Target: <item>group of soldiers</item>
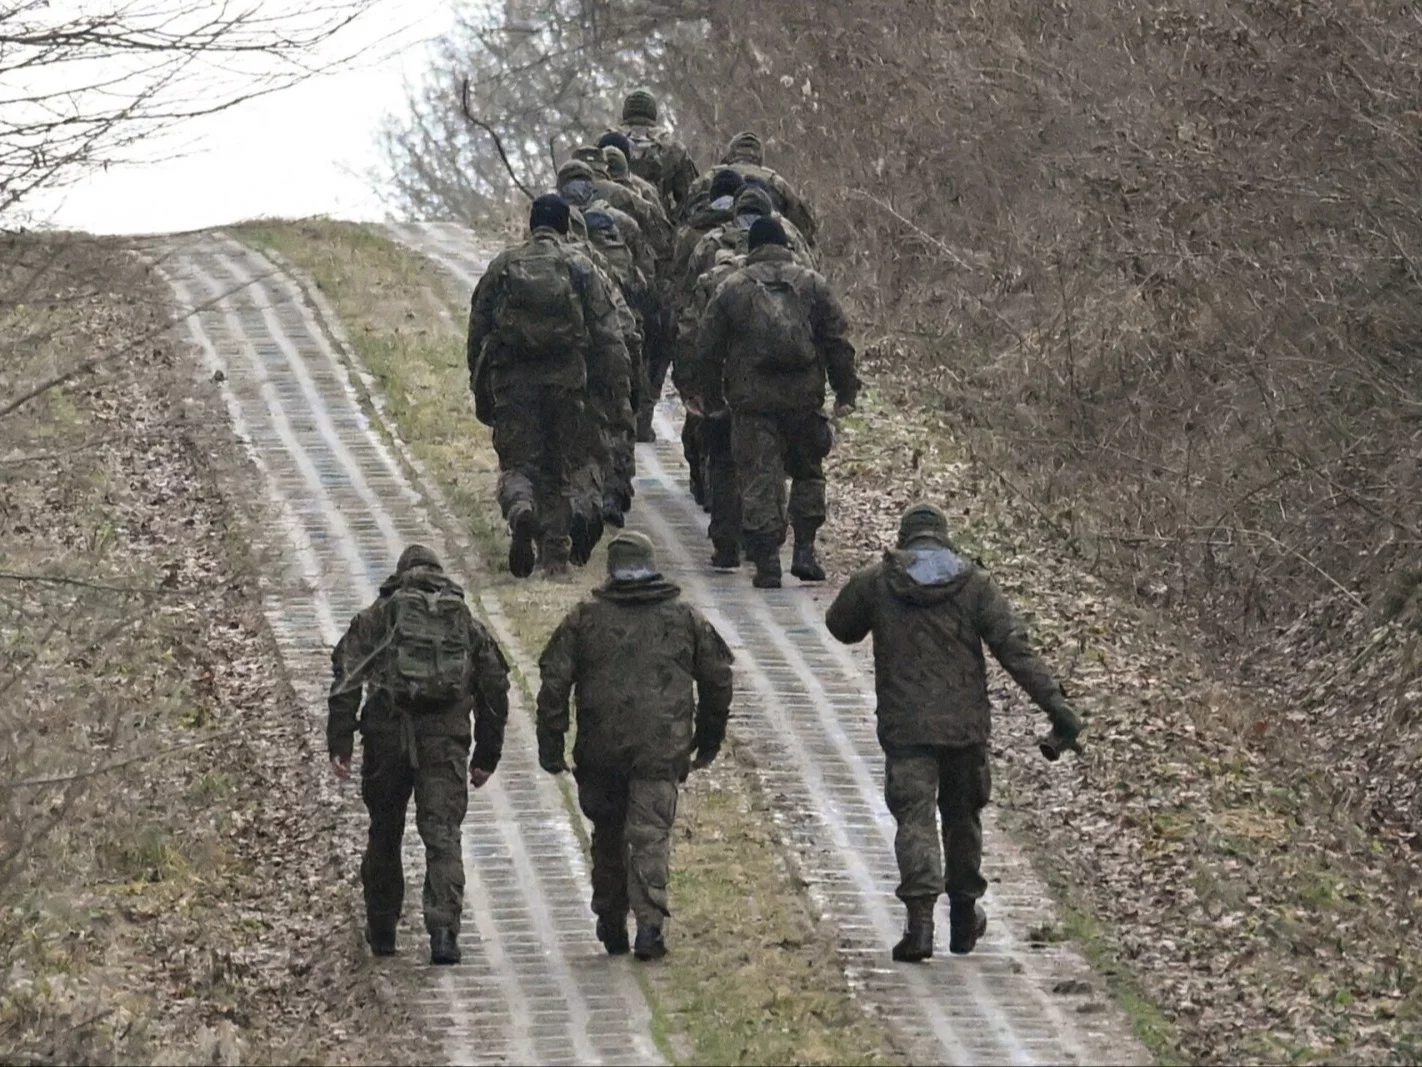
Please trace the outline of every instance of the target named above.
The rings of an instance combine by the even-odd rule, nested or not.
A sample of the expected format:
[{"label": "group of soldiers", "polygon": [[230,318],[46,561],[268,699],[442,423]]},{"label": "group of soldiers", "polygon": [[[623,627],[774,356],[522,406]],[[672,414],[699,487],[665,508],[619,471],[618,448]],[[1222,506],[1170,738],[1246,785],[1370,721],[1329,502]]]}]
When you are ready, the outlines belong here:
[{"label": "group of soldiers", "polygon": [[[858,385],[841,309],[813,264],[814,217],[781,177],[764,166],[757,137],[734,137],[719,169],[700,175],[683,148],[657,123],[656,101],[641,89],[626,97],[623,124],[560,169],[558,191],[533,202],[529,240],[497,257],[477,286],[470,311],[469,358],[477,412],[492,428],[501,466],[499,497],[511,530],[510,569],[518,577],[586,562],[607,521],[620,526],[632,499],[632,446],[649,431],[650,406],[669,367],[688,412],[684,444],[710,508],[715,566],[735,567],[743,550],[756,565],[756,586],[779,585],[781,544],[794,532],[794,575],[822,581],[813,539],[824,518],[823,459],[833,439],[823,408],[827,383],[840,413],[854,406]],[[989,574],[955,548],[944,511],[922,503],[903,513],[895,546],[847,582],[825,615],[826,629],[846,644],[873,637],[879,734],[907,921],[892,958],[917,962],[933,956],[935,902],[949,896],[949,951],[970,953],[984,931],[981,811],[988,801],[990,712],[984,645],[1047,714],[1053,729],[1041,746],[1049,760],[1078,745],[1082,723],[1028,638],[1025,626]],[[607,580],[562,620],[540,656],[536,730],[538,764],[550,775],[571,771],[591,829],[592,903],[597,937],[611,955],[665,956],[671,832],[682,782],[718,757],[733,704],[732,653],[716,629],[659,570],[650,539],[624,530],[607,543]],[[361,792],[371,818],[362,871],[369,944],[376,955],[394,954],[404,886],[399,844],[411,795],[427,858],[423,902],[433,964],[457,963],[464,880],[460,833],[470,787],[484,787],[501,761],[510,677],[504,654],[430,550],[413,544],[334,650],[327,746],[336,775],[350,777],[355,734],[362,736]],[[569,727],[576,728],[570,768],[565,747]]]},{"label": "group of soldiers", "polygon": [[592,145],[578,147],[557,172],[557,190],[532,202],[527,239],[499,255],[480,279],[471,302],[467,355],[477,415],[492,431],[500,466],[499,503],[510,532],[509,570],[525,578],[537,567],[552,578],[586,562],[607,525],[622,527],[633,499],[636,442],[653,440],[652,415],[669,373],[687,411],[682,435],[693,495],[710,514],[711,565],[727,571],[750,559],[760,589],[781,586],[781,546],[793,532],[792,574],[804,581],[823,581],[815,537],[825,518],[824,460],[834,441],[831,416],[823,410],[829,386],[836,418],[853,411],[860,385],[841,305],[817,269],[815,216],[784,177],[765,165],[762,139],[750,132],[731,138],[719,165],[702,174],[670,130],[658,124],[659,106],[650,92],[638,88],[624,100],[621,122]]}]

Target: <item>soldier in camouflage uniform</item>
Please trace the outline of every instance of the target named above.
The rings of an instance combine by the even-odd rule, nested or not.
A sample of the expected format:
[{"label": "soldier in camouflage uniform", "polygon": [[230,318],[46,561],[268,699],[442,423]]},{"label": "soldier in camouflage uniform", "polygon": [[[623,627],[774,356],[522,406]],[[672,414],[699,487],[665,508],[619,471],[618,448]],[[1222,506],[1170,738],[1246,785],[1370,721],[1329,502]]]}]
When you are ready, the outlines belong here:
[{"label": "soldier in camouflage uniform", "polygon": [[698,169],[683,144],[676,140],[668,128],[658,125],[659,107],[656,98],[644,87],[627,94],[622,111],[622,125],[614,131],[627,138],[631,148],[628,161],[634,173],[655,185],[660,192],[668,217],[674,218],[679,214],[690,187],[698,175]]},{"label": "soldier in camouflage uniform", "polygon": [[[375,955],[393,955],[405,884],[400,850],[411,793],[416,803],[416,824],[427,854],[423,898],[425,924],[430,935],[432,964],[458,963],[458,943],[465,879],[459,835],[469,799],[466,778],[477,789],[487,782],[500,761],[508,709],[508,670],[497,643],[462,605],[462,591],[444,576],[439,560],[428,548],[413,544],[402,553],[394,573],[380,588],[378,600],[355,617],[332,654],[333,680],[328,703],[328,750],[336,775],[350,778],[355,731],[362,734],[361,794],[371,819],[361,874],[367,917],[367,939]],[[452,614],[451,637],[463,648],[465,678],[453,699],[433,705],[415,704],[391,691],[384,653],[393,650],[393,597],[407,586],[423,590],[446,588],[458,594],[461,610]],[[475,713],[471,756],[470,712]]]},{"label": "soldier in camouflage uniform", "polygon": [[[735,135],[729,143],[721,161],[721,166],[735,170],[748,184],[759,185],[769,192],[779,213],[785,215],[802,234],[812,248],[816,242],[817,223],[807,203],[799,197],[791,186],[779,173],[764,165],[762,140],[754,133],[744,132]],[[707,187],[707,176],[703,175],[689,192],[687,202],[694,205]]]},{"label": "soldier in camouflage uniform", "polygon": [[[607,417],[600,404],[589,404],[590,394],[611,404],[629,396],[629,358],[609,286],[588,257],[568,244],[570,207],[555,194],[536,199],[530,214],[531,236],[524,244],[500,254],[481,277],[472,297],[467,352],[477,417],[492,429],[500,464],[499,501],[512,533],[508,567],[515,576],[526,577],[534,570],[534,539],[546,575],[565,575],[572,548],[574,470],[605,429]],[[579,515],[580,523],[593,522],[593,515]]]},{"label": "soldier in camouflage uniform", "polygon": [[969,953],[986,928],[986,914],[977,902],[987,887],[981,872],[982,837],[980,813],[990,798],[989,741],[991,722],[983,644],[1049,717],[1059,740],[1073,746],[1082,725],[1044,663],[1032,650],[1024,624],[986,570],[959,555],[949,540],[946,515],[932,504],[910,507],[901,520],[897,548],[849,580],[828,611],[825,625],[838,640],[854,644],[872,633],[876,676],[878,736],[886,756],[886,801],[899,826],[894,846],[902,879],[897,891],[909,914],[904,938],[892,949],[895,961],[919,961],[933,955],[934,903],[945,890],[950,899],[950,952]]},{"label": "soldier in camouflage uniform", "polygon": [[[756,567],[755,587],[778,588],[781,583],[780,548],[789,529],[794,531],[792,574],[804,581],[822,581],[825,575],[815,553],[815,537],[826,516],[823,461],[832,446],[833,432],[824,408],[826,381],[834,389],[836,417],[853,411],[860,385],[854,369],[854,348],[845,336],[847,319],[822,275],[794,263],[783,228],[772,219],[761,218],[750,228],[747,264],[721,284],[708,305],[699,326],[696,365],[701,381],[699,405],[706,415],[728,406],[731,414],[731,443],[741,496],[744,549]],[[792,481],[787,503],[785,482]]]},{"label": "soldier in camouflage uniform", "polygon": [[596,933],[611,955],[628,952],[627,915],[630,908],[637,922],[635,955],[644,960],[660,958],[666,951],[662,928],[669,913],[667,894],[670,838],[680,784],[692,769],[710,765],[723,742],[732,696],[732,654],[718,633],[697,610],[679,599],[679,589],[656,572],[652,542],[639,533],[622,533],[608,544],[609,581],[567,615],[552,636],[539,662],[542,686],[537,703],[537,732],[540,766],[552,775],[564,771],[570,699],[575,693],[577,721],[573,771],[581,808],[592,823],[592,909],[597,917]]}]

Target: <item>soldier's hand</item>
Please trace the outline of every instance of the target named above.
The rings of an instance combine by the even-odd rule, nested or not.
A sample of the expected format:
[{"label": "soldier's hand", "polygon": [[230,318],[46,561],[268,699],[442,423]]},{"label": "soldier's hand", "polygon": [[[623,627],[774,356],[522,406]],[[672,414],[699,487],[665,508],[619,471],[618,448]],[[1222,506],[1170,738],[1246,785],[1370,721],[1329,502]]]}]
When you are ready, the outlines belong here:
[{"label": "soldier's hand", "polygon": [[709,747],[704,746],[698,748],[691,765],[694,770],[704,769],[712,764],[719,752],[719,746]]},{"label": "soldier's hand", "polygon": [[349,756],[332,756],[330,761],[334,773],[337,778],[343,780],[350,779],[352,774],[352,758]]},{"label": "soldier's hand", "polygon": [[699,417],[703,415],[703,405],[702,400],[698,397],[690,395],[685,395],[682,397],[683,405],[688,413]]},{"label": "soldier's hand", "polygon": [[852,401],[842,401],[835,404],[833,410],[833,414],[835,418],[843,418],[853,413],[856,409],[856,404]]},{"label": "soldier's hand", "polygon": [[474,789],[478,789],[485,785],[491,778],[493,773],[492,771],[470,765],[470,783]]}]

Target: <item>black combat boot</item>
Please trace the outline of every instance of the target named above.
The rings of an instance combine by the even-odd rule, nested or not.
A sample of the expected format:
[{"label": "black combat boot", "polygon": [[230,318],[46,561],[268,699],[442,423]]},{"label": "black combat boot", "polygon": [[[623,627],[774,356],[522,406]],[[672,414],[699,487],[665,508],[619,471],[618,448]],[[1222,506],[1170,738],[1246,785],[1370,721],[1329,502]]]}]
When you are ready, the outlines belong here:
[{"label": "black combat boot", "polygon": [[610,956],[626,955],[630,950],[630,946],[625,915],[620,919],[608,916],[599,916],[596,926],[596,935]]},{"label": "black combat boot", "polygon": [[588,515],[575,511],[570,523],[571,545],[569,559],[575,565],[581,567],[588,562],[595,546],[601,539],[604,527],[602,514]]},{"label": "black combat boot", "polygon": [[394,919],[382,919],[370,918],[367,925],[366,938],[373,955],[380,957],[392,956],[396,954],[396,929],[397,925]]},{"label": "black combat boot", "polygon": [[625,499],[623,494],[609,490],[604,495],[602,507],[602,516],[604,524],[620,529],[625,526],[626,518],[626,513],[630,508],[630,502]]},{"label": "black combat boot", "polygon": [[460,963],[461,955],[457,940],[457,936],[453,930],[448,928],[439,928],[432,931],[430,935],[431,953],[431,965],[452,965]]},{"label": "black combat boot", "polygon": [[912,898],[906,901],[908,916],[904,936],[892,949],[892,959],[898,962],[919,962],[932,957],[933,953],[935,897]]},{"label": "black combat boot", "polygon": [[525,578],[532,574],[535,563],[534,539],[536,532],[536,523],[533,505],[522,501],[513,505],[508,516],[511,540],[508,559],[509,570],[515,578]]},{"label": "black combat boot", "polygon": [[950,896],[950,936],[949,951],[954,954],[963,955],[971,952],[980,938],[984,935],[987,925],[986,911],[971,897]]},{"label": "black combat boot", "polygon": [[635,439],[637,443],[652,443],[656,441],[655,431],[653,426],[654,404],[650,402],[644,402],[638,409],[636,420],[636,430]]},{"label": "black combat boot", "polygon": [[665,957],[668,951],[660,927],[638,926],[633,952],[637,959],[643,961],[659,960]]},{"label": "black combat boot", "polygon": [[735,541],[723,541],[721,542],[713,542],[713,554],[711,560],[711,567],[718,570],[731,570],[738,569],[741,564],[740,544]]},{"label": "black combat boot", "polygon": [[797,539],[793,549],[791,574],[804,582],[823,582],[826,577],[825,572],[817,558],[813,539],[801,541]]},{"label": "black combat boot", "polygon": [[753,587],[763,589],[777,589],[781,587],[782,574],[778,541],[772,537],[755,536],[746,538],[746,550],[748,558],[754,563],[756,570],[753,580]]}]

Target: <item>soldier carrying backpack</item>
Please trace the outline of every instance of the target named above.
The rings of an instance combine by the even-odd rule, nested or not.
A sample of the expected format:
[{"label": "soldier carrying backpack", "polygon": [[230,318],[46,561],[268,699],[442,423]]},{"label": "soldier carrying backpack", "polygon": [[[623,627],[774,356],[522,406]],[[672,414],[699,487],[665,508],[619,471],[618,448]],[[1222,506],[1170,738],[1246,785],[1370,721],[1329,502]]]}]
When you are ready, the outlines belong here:
[{"label": "soldier carrying backpack", "polygon": [[499,503],[510,529],[509,570],[517,577],[528,577],[535,564],[535,540],[545,575],[566,574],[572,546],[572,475],[579,457],[587,453],[602,432],[603,416],[588,401],[590,390],[602,396],[626,396],[630,361],[607,285],[587,257],[568,243],[570,207],[557,195],[544,195],[532,204],[529,240],[496,256],[477,284],[471,302],[467,354],[477,418],[491,428],[500,466]]},{"label": "soldier carrying backpack", "polygon": [[[362,734],[361,794],[371,820],[361,872],[367,915],[367,940],[375,955],[393,955],[404,890],[401,845],[409,798],[415,796],[417,828],[426,848],[424,914],[433,964],[457,964],[464,881],[460,830],[467,807],[469,783],[478,789],[489,780],[500,760],[508,711],[508,668],[498,644],[472,616],[462,589],[445,575],[436,555],[421,544],[405,549],[374,603],[357,615],[332,653],[333,681],[328,701],[328,751],[337,777],[350,778],[355,731]],[[474,715],[471,756],[470,712]]]},{"label": "soldier carrying backpack", "polygon": [[[827,380],[835,395],[835,415],[852,412],[860,384],[854,369],[854,348],[845,336],[847,323],[841,306],[821,274],[794,263],[784,228],[772,218],[759,218],[750,228],[747,263],[719,287],[700,319],[694,363],[701,387],[687,404],[709,419],[729,407],[731,446],[742,503],[742,544],[756,568],[754,583],[757,588],[779,588],[781,581],[780,549],[790,528],[795,534],[792,574],[804,581],[822,581],[826,576],[815,554],[815,537],[825,518],[824,459],[834,442],[830,422],[823,409]],[[787,502],[786,478],[792,482]]]}]

